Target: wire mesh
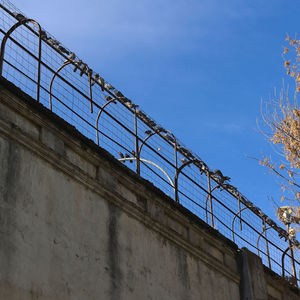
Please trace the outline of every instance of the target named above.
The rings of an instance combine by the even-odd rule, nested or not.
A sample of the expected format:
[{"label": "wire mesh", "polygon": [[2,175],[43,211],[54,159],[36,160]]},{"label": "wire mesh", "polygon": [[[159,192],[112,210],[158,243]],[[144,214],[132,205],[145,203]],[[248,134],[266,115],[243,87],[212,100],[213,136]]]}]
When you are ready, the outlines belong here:
[{"label": "wire mesh", "polygon": [[[295,277],[300,270],[298,257],[287,240],[290,236],[282,234],[283,229],[278,227],[273,220],[268,226],[269,219],[250,203],[241,199],[240,194],[235,194],[233,187],[229,190],[227,181],[219,171],[212,172],[199,157],[191,152],[171,133],[160,126],[128,99],[121,94],[90,69],[70,51],[59,43],[44,29],[42,34],[35,24],[27,23],[26,19],[12,3],[6,0],[1,0],[0,5],[0,37],[2,41],[0,65],[2,63],[1,75],[10,81],[74,126],[83,134],[101,147],[107,150],[118,159],[184,206],[201,219],[232,240],[240,247],[246,247],[260,256],[264,264],[282,276]],[[10,35],[6,34],[18,21],[19,25]],[[39,49],[39,37],[43,34],[41,49]],[[41,60],[37,56],[41,50]],[[40,72],[38,66],[39,61],[41,66]],[[299,242],[291,241],[295,245]],[[8,42],[3,43],[6,37]]]}]

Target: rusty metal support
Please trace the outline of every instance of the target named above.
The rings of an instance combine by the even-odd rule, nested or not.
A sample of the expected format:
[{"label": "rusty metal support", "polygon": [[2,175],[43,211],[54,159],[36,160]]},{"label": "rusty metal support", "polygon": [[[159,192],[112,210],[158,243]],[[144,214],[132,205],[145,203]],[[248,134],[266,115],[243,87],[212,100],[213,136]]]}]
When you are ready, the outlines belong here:
[{"label": "rusty metal support", "polygon": [[270,229],[273,227],[266,227],[265,222],[263,219],[263,230],[259,235],[257,239],[257,246],[258,256],[260,256],[259,243],[259,241],[262,235],[264,234],[265,235],[264,239],[265,237],[265,242],[267,254],[268,264],[268,266],[271,270],[271,263],[269,249],[268,241],[266,233],[267,235],[266,231]]},{"label": "rusty metal support", "polygon": [[239,216],[240,217],[239,220],[240,225],[240,229],[242,232],[242,227],[241,212],[241,204],[240,197],[238,197],[238,202]]},{"label": "rusty metal support", "polygon": [[[295,266],[294,256],[291,242],[290,240],[288,241],[289,245],[285,251],[283,252],[281,260],[282,273],[282,277],[285,277],[285,261],[284,259],[288,251],[290,251],[291,264],[292,268],[293,276],[295,280],[295,285],[298,286],[297,281],[298,281],[297,278]],[[287,226],[287,230],[289,230],[289,223]]]},{"label": "rusty metal support", "polygon": [[[264,234],[265,236],[265,242],[267,254],[268,261],[268,265],[271,270],[271,261],[270,256],[269,245],[267,237],[267,234],[266,229]],[[272,228],[271,226],[270,228]]]},{"label": "rusty metal support", "polygon": [[[292,244],[290,239],[288,240],[290,253],[291,261],[291,265],[293,273],[293,276],[297,279],[295,264],[294,254]],[[289,223],[288,225],[287,223],[287,231],[289,234],[290,227]]]},{"label": "rusty metal support", "polygon": [[99,147],[99,130],[98,128],[99,124],[99,120],[102,113],[107,106],[111,103],[116,103],[116,100],[118,100],[118,98],[114,98],[110,100],[102,106],[97,116],[96,121],[96,134],[97,144]]},{"label": "rusty metal support", "polygon": [[134,119],[135,137],[135,146],[136,164],[136,172],[139,176],[140,174],[140,158],[139,143],[137,119],[137,110],[135,106],[134,111]]},{"label": "rusty metal support", "polygon": [[32,23],[38,27],[39,35],[39,42],[38,63],[38,71],[37,78],[38,76],[37,83],[37,100],[39,103],[40,99],[40,90],[41,70],[41,58],[42,52],[41,47],[42,49],[42,44],[41,31],[42,31],[41,27],[39,23],[32,19],[28,19],[24,19],[19,21],[10,28],[6,33],[3,38],[1,43],[0,56],[0,77],[2,76],[3,72],[3,66],[4,60],[5,48],[7,40],[9,37],[14,31],[16,29],[20,26],[28,23]]},{"label": "rusty metal support", "polygon": [[49,89],[49,107],[52,112],[52,89],[53,83],[55,78],[61,70],[65,67],[70,64],[72,64],[72,62],[70,61],[65,62],[61,67],[59,67],[53,75],[50,82]]},{"label": "rusty metal support", "polygon": [[[153,136],[162,132],[166,132],[170,134],[173,138],[175,142],[174,148],[175,150],[175,169],[177,170],[178,163],[177,160],[177,142],[175,137],[172,133],[167,130],[156,130],[158,131],[154,131],[149,134],[148,135],[141,143],[137,149],[136,152],[137,157],[141,158],[141,151],[143,147],[149,139]],[[136,144],[138,144],[137,142]],[[136,116],[136,113],[135,114]]]},{"label": "rusty metal support", "polygon": [[[55,77],[59,74],[59,72],[67,66],[71,64],[74,64],[74,62],[69,60],[69,61],[64,62],[64,64],[56,70],[51,79],[49,87],[49,107],[52,112],[52,88]],[[90,108],[92,114],[93,112],[93,107],[92,90],[92,84],[91,71],[90,73],[88,68],[88,78],[89,86],[89,90]]]},{"label": "rusty metal support", "polygon": [[237,216],[239,215],[240,220],[241,218],[241,212],[244,210],[248,208],[249,207],[245,207],[241,209],[239,209],[239,211],[235,214],[234,215],[234,216],[232,220],[232,236],[233,242],[235,242],[234,233],[235,235],[234,228],[234,222]]},{"label": "rusty metal support", "polygon": [[168,131],[168,133],[172,135],[172,139],[173,138],[175,142],[174,143],[174,152],[175,168],[175,175],[178,169],[178,156],[177,149],[178,145],[177,141],[175,137],[172,133]]},{"label": "rusty metal support", "polygon": [[178,178],[183,168],[189,165],[198,161],[199,160],[194,159],[189,161],[188,161],[184,163],[177,169],[176,168],[175,178],[174,176],[175,192],[175,200],[178,204],[179,203],[178,188]]},{"label": "rusty metal support", "polygon": [[209,172],[207,172],[208,186],[208,191],[209,193],[206,199],[205,207],[206,215],[206,223],[208,223],[207,208],[207,201],[209,198],[210,209],[211,225],[213,227],[214,227],[213,210],[212,200],[212,196],[211,194],[219,185],[215,187],[212,190],[211,187],[210,176]]},{"label": "rusty metal support", "polygon": [[291,248],[289,247],[291,246],[287,247],[287,249],[283,252],[281,260],[282,273],[282,277],[285,277],[285,271],[284,264],[285,266],[284,259],[284,258],[287,253],[287,251]]},{"label": "rusty metal support", "polygon": [[89,89],[90,105],[90,109],[92,114],[93,112],[93,105],[92,90],[92,80],[91,75],[92,77],[92,72],[89,68],[88,70],[88,75]]}]

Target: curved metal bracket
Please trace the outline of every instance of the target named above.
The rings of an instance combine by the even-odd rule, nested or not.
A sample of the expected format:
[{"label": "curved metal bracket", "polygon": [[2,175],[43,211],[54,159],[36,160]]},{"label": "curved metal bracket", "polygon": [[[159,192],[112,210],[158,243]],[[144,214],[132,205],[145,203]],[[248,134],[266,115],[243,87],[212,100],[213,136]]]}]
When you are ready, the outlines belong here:
[{"label": "curved metal bracket", "polygon": [[178,188],[178,178],[183,168],[184,168],[189,165],[198,161],[197,159],[193,159],[191,160],[190,160],[182,164],[178,169],[176,167],[176,171],[174,180],[175,188],[174,186],[175,190],[175,201],[179,203]]},{"label": "curved metal bracket", "polygon": [[[213,189],[210,190],[208,195],[207,195],[205,203],[206,219],[206,223],[208,223],[208,217],[207,208],[208,200],[210,200],[211,220],[211,226],[214,226],[213,217],[212,206],[211,197],[211,193],[216,189],[220,187],[220,185],[215,186]],[[209,183],[209,190],[210,188],[210,181]],[[208,177],[210,176],[208,175],[207,175]]]},{"label": "curved metal bracket", "polygon": [[281,260],[282,266],[282,277],[285,277],[284,261],[284,258],[287,253],[287,251],[291,248],[289,247],[283,252]]},{"label": "curved metal bracket", "polygon": [[[71,64],[73,64],[73,61],[69,60],[65,62],[64,63],[64,64],[56,70],[56,71],[53,75],[50,82],[49,89],[49,105],[51,112],[52,110],[52,89],[53,83],[55,78],[62,69]],[[89,71],[88,74],[89,88],[90,104],[90,108],[92,114],[93,112],[93,107],[92,92],[92,88],[91,75]]]},{"label": "curved metal bracket", "polygon": [[70,64],[72,64],[72,62],[70,61],[65,62],[60,68],[58,68],[52,77],[50,82],[49,89],[49,107],[52,112],[52,87],[54,79],[63,68]]},{"label": "curved metal bracket", "polygon": [[232,236],[233,242],[235,242],[234,233],[234,222],[236,218],[239,214],[241,214],[242,211],[246,209],[248,209],[248,207],[245,207],[243,208],[236,213],[233,218],[232,223]]},{"label": "curved metal bracket", "polygon": [[259,243],[259,241],[262,235],[265,233],[265,238],[267,254],[268,261],[268,265],[271,270],[271,264],[269,252],[268,241],[266,235],[266,231],[270,229],[271,228],[273,227],[269,226],[271,227],[265,227],[264,223],[263,225],[263,230],[259,235],[257,239],[257,246],[258,256],[260,256]]},{"label": "curved metal bracket", "polygon": [[137,164],[138,164],[137,168],[138,172],[137,171],[138,175],[140,170],[139,162],[138,162],[140,157],[141,151],[147,140],[148,140],[153,136],[160,133],[161,132],[166,132],[171,135],[175,143],[174,144],[175,165],[175,169],[177,169],[178,165],[177,158],[177,146],[178,144],[176,138],[173,134],[173,133],[167,130],[156,130],[149,134],[141,143],[139,147],[136,152],[137,160]]},{"label": "curved metal bracket", "polygon": [[115,103],[116,100],[118,100],[118,98],[114,98],[110,100],[102,106],[97,116],[96,121],[96,132],[97,144],[99,147],[99,135],[98,131],[99,121],[101,115],[105,108],[111,103]]},{"label": "curved metal bracket", "polygon": [[3,38],[1,43],[0,58],[0,78],[2,75],[3,71],[3,67],[5,48],[7,40],[9,37],[18,27],[27,23],[32,23],[38,27],[39,33],[39,43],[38,64],[38,69],[37,90],[37,100],[39,103],[40,97],[40,86],[41,66],[41,53],[42,55],[41,48],[42,42],[41,33],[42,29],[39,23],[32,19],[23,19],[18,22],[11,27],[6,33]]},{"label": "curved metal bracket", "polygon": [[[162,172],[167,178],[174,189],[175,189],[175,187],[174,183],[166,171],[161,167],[155,163],[146,159],[140,158],[140,161],[150,164],[154,166]],[[117,159],[120,161],[130,161],[138,159],[135,157],[130,157],[128,158],[123,158]]]},{"label": "curved metal bracket", "polygon": [[156,134],[157,134],[162,131],[155,131],[151,133],[141,142],[139,149],[138,147],[138,150],[137,155],[140,155],[142,148],[145,144],[147,140],[148,140],[153,136]]},{"label": "curved metal bracket", "polygon": [[267,227],[263,229],[263,230],[259,235],[257,241],[257,245],[258,255],[258,257],[260,252],[259,247],[259,242],[260,238],[263,234],[264,233],[271,228],[273,228],[271,226],[269,227]]},{"label": "curved metal bracket", "polygon": [[170,131],[166,130],[156,130],[158,131],[154,131],[147,136],[141,143],[137,154],[140,155],[142,148],[145,144],[147,140],[148,140],[153,136],[161,132],[166,132],[170,134],[174,140],[175,142],[175,148],[177,148],[177,141],[175,137]]},{"label": "curved metal bracket", "polygon": [[[288,250],[292,251],[292,249],[290,245],[289,246],[284,252],[283,252],[281,260],[282,271],[282,275],[283,279],[285,276],[285,270],[284,266],[285,264],[284,260],[286,253],[287,255]],[[293,277],[295,280],[295,286],[297,286],[297,284],[298,280],[296,274],[295,267],[293,267],[293,261],[292,262],[293,273]],[[293,259],[293,257],[291,257],[292,261]]]}]

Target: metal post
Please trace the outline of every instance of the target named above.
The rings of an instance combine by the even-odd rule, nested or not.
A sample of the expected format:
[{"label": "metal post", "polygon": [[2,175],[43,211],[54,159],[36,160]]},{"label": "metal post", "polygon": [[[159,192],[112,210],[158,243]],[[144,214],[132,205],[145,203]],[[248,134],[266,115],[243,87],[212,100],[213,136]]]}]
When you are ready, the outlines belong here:
[{"label": "metal post", "polygon": [[244,206],[246,207],[244,207],[235,214],[234,215],[232,221],[232,239],[234,243],[235,241],[234,233],[235,235],[234,228],[234,222],[237,216],[239,215],[239,218],[241,218],[240,215],[241,217],[241,212],[246,209],[248,209],[248,207]]},{"label": "metal post", "polygon": [[175,167],[175,175],[174,179],[175,178],[174,182],[176,181],[174,190],[175,196],[175,201],[179,203],[178,188],[178,178],[177,178],[179,174],[178,173],[178,158],[177,147],[177,143],[176,139],[172,133],[171,135],[173,136],[174,140],[174,151]]},{"label": "metal post", "polygon": [[282,275],[283,279],[285,276],[285,264],[284,259],[286,254],[290,247],[288,247],[283,253],[281,259]]},{"label": "metal post", "polygon": [[[296,270],[295,266],[294,255],[292,247],[292,243],[291,243],[290,239],[288,240],[290,253],[291,259],[291,263],[293,274],[293,275],[296,279],[296,284],[297,286],[297,281]],[[287,231],[289,234],[290,227],[288,223],[287,226]]]},{"label": "metal post", "polygon": [[267,256],[268,262],[268,266],[271,270],[271,263],[269,249],[267,237],[266,227],[265,220],[263,220],[263,228],[265,237],[265,241]]},{"label": "metal post", "polygon": [[242,232],[242,227],[241,212],[241,207],[240,203],[241,205],[240,197],[238,197],[238,203],[239,215],[240,229]]},{"label": "metal post", "polygon": [[193,159],[193,160],[188,161],[184,163],[177,169],[176,170],[175,176],[174,179],[174,187],[175,197],[175,201],[179,203],[178,186],[178,178],[183,168],[191,164],[196,162],[198,160]]},{"label": "metal post", "polygon": [[135,135],[135,147],[136,163],[136,173],[140,175],[140,165],[139,144],[138,136],[137,119],[137,112],[135,107],[134,115],[134,119]]},{"label": "metal post", "polygon": [[52,88],[55,77],[57,76],[60,71],[68,65],[72,63],[71,61],[66,61],[68,62],[64,62],[63,65],[56,70],[51,79],[49,87],[49,107],[52,112]]},{"label": "metal post", "polygon": [[174,153],[175,157],[175,170],[177,170],[178,166],[177,150],[177,142],[175,141]]},{"label": "metal post", "polygon": [[42,48],[42,44],[41,33],[41,29],[39,25],[39,46],[38,63],[38,71],[37,88],[37,101],[40,102],[40,89],[41,73],[41,64]]},{"label": "metal post", "polygon": [[93,107],[92,92],[92,85],[91,80],[92,72],[89,68],[88,71],[88,75],[89,89],[90,105],[90,110],[92,114],[93,112]]},{"label": "metal post", "polygon": [[110,100],[105,104],[101,107],[96,119],[96,132],[97,144],[99,147],[99,128],[98,130],[99,124],[99,120],[102,113],[106,107],[107,106],[112,103],[116,103],[117,98],[113,98]]},{"label": "metal post", "polygon": [[212,199],[211,192],[211,188],[210,177],[209,172],[207,173],[208,185],[209,196],[210,212],[211,222],[211,226],[214,227],[213,212]]}]

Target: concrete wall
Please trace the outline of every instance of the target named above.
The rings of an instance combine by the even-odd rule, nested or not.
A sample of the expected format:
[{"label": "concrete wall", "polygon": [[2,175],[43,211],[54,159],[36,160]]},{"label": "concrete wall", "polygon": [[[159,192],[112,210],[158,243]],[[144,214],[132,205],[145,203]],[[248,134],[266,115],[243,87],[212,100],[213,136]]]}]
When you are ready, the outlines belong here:
[{"label": "concrete wall", "polygon": [[140,178],[104,151],[82,136],[73,128],[22,93],[8,82],[1,80],[0,85],[0,299],[112,299],[150,299],[194,300],[205,299],[300,299],[297,291],[292,291],[286,283],[258,265],[264,281],[262,295],[253,293],[254,282],[245,295],[245,273],[252,277],[257,271],[247,270],[248,254],[241,256],[246,250],[240,251],[237,246],[183,208],[175,203],[150,183]]}]

